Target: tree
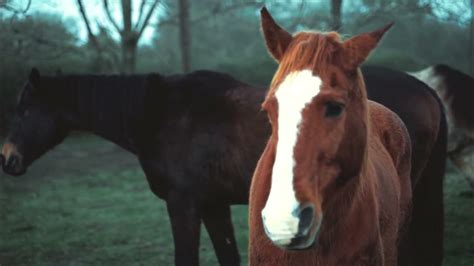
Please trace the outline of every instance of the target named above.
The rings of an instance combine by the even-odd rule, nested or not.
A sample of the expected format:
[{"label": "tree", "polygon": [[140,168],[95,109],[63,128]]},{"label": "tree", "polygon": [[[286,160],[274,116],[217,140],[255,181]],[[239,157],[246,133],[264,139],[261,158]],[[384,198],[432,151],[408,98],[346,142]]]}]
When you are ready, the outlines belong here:
[{"label": "tree", "polygon": [[183,72],[188,72],[190,69],[190,41],[191,41],[189,25],[189,4],[188,0],[179,0],[179,24],[181,55],[182,64],[182,68]]},{"label": "tree", "polygon": [[15,110],[16,101],[19,91],[24,85],[27,75],[33,66],[38,67],[42,73],[52,74],[58,69],[62,69],[68,73],[84,69],[83,64],[84,53],[76,46],[77,40],[76,36],[70,32],[68,26],[64,24],[59,16],[43,16],[40,14],[35,14],[26,16],[9,13],[15,18],[4,16],[0,16],[0,49],[1,53],[0,68],[0,136],[3,135]]},{"label": "tree", "polygon": [[342,4],[342,0],[331,0],[331,30],[337,31],[341,31],[340,30],[342,26],[341,15]]},{"label": "tree", "polygon": [[6,10],[7,11],[13,13],[13,15],[25,15],[31,6],[32,1],[30,0],[27,2],[24,8],[19,7],[13,4],[11,0],[0,0],[0,9]]},{"label": "tree", "polygon": [[[134,25],[132,19],[133,11],[132,4],[132,0],[121,0],[122,27],[120,27],[113,17],[111,11],[110,5],[108,0],[103,0],[102,3],[105,15],[115,31],[119,34],[120,38],[119,42],[121,50],[121,54],[120,71],[123,73],[134,73],[136,65],[136,56],[138,43],[144,31],[149,24],[150,20],[160,1],[156,0],[152,1],[148,8],[147,12],[145,11],[148,1],[144,0],[141,1],[137,20]],[[78,7],[87,29],[90,43],[97,51],[99,59],[106,48],[102,47],[96,36],[92,31],[90,22],[87,16],[82,0],[77,0]]]},{"label": "tree", "polygon": [[[177,8],[178,12],[174,14],[169,15],[167,19],[161,21],[157,24],[157,28],[161,29],[164,26],[179,26],[179,41],[181,57],[181,69],[183,72],[187,72],[191,70],[191,42],[192,38],[191,25],[195,25],[206,22],[207,20],[243,9],[249,7],[259,7],[263,5],[263,3],[255,0],[249,1],[222,1],[220,0],[194,1],[196,8],[191,9],[189,0],[179,0]],[[192,11],[196,11],[196,9],[202,10],[206,10],[203,14],[195,15],[193,19],[191,19],[191,15]],[[203,8],[205,6],[208,8]]]}]

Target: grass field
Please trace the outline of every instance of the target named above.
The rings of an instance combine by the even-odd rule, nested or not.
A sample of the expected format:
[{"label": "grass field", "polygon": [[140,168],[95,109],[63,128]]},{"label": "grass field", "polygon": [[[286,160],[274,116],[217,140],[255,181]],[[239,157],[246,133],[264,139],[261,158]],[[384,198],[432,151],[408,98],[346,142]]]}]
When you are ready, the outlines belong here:
[{"label": "grass field", "polygon": [[[35,163],[26,176],[15,178],[0,174],[0,265],[173,265],[173,244],[170,226],[164,202],[156,198],[148,188],[145,178],[134,157],[114,145],[89,136],[74,136]],[[445,249],[445,265],[460,266],[472,266],[474,262],[474,208],[472,194],[461,196],[468,188],[467,184],[453,169],[449,169],[445,183],[446,214]],[[245,266],[247,254],[247,206],[235,206],[233,210],[233,218],[241,255]],[[200,257],[201,265],[218,265],[206,231],[202,228]]]}]

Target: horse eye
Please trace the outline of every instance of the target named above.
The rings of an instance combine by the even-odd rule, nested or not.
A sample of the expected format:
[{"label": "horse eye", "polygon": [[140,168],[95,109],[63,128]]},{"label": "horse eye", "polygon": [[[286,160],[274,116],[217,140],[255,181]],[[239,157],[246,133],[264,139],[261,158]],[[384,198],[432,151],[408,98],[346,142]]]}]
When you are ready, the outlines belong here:
[{"label": "horse eye", "polygon": [[342,112],[344,106],[342,104],[333,102],[327,102],[325,105],[325,117],[332,118],[339,116]]}]

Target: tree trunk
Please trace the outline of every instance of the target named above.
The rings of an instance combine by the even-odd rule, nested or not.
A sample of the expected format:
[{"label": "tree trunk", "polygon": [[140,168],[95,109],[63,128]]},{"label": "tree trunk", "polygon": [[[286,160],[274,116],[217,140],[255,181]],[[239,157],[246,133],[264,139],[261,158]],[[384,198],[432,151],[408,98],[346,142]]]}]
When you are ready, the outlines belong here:
[{"label": "tree trunk", "polygon": [[86,13],[82,0],[77,0],[77,4],[87,30],[88,34],[88,42],[93,48],[95,52],[94,54],[95,54],[93,59],[91,63],[91,68],[94,72],[98,73],[102,73],[106,69],[104,62],[105,61],[103,55],[103,49],[98,40],[96,36],[92,31],[89,20]]},{"label": "tree trunk", "polygon": [[[471,46],[471,49],[469,49],[470,59],[470,63],[468,64],[469,72],[471,76],[474,76],[474,70],[473,66],[474,62],[474,52],[472,48],[472,46],[474,43],[474,21],[472,18],[470,22],[469,42]],[[474,1],[473,0],[470,1],[473,1],[472,4]]]},{"label": "tree trunk", "polygon": [[340,31],[342,26],[341,16],[342,4],[342,0],[331,0],[331,30],[338,31]]},{"label": "tree trunk", "polygon": [[135,72],[136,58],[136,54],[138,39],[135,38],[132,33],[132,36],[122,37],[122,72],[125,74],[132,74]]},{"label": "tree trunk", "polygon": [[126,74],[131,74],[135,72],[135,64],[136,52],[138,40],[135,33],[132,28],[132,5],[131,0],[122,0],[122,8],[123,28],[121,34],[122,44],[121,42],[122,48],[122,72]]},{"label": "tree trunk", "polygon": [[180,40],[180,44],[182,64],[182,68],[183,72],[188,72],[190,69],[190,50],[191,40],[189,28],[189,4],[188,0],[179,0],[179,22]]}]

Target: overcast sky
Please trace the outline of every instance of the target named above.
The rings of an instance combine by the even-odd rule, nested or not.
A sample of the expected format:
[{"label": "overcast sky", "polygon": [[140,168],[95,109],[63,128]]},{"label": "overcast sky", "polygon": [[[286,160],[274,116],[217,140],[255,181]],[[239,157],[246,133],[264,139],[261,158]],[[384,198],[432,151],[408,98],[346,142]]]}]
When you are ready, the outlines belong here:
[{"label": "overcast sky", "polygon": [[[28,14],[32,14],[38,12],[60,15],[65,22],[70,23],[76,26],[78,36],[80,40],[85,41],[87,37],[87,32],[81,16],[78,9],[76,0],[32,0],[32,2]],[[102,0],[83,0],[88,17],[92,25],[94,31],[97,29],[95,21],[97,21],[103,25],[108,26],[112,29],[112,26],[104,14],[103,9]],[[114,17],[120,28],[121,26],[121,12],[119,0],[110,0],[110,6]],[[145,30],[139,44],[149,43],[153,37],[154,27],[150,26],[145,29]],[[158,13],[163,13],[165,9],[163,6],[159,5],[155,11],[155,15],[151,17],[149,25],[157,24]],[[28,0],[15,0],[14,3],[15,7],[22,9],[26,6]],[[138,10],[141,1],[134,0],[132,2],[134,6],[133,9]],[[139,12],[133,12],[133,22],[135,22]]]},{"label": "overcast sky", "polygon": [[[27,14],[33,14],[37,12],[49,13],[53,14],[60,15],[64,21],[70,25],[74,25],[77,30],[77,35],[81,41],[85,41],[87,37],[87,32],[77,7],[76,0],[32,0],[31,6]],[[472,19],[472,7],[470,4],[471,0],[436,0],[435,2],[442,8],[434,12],[440,17],[443,17],[443,10],[450,10],[460,14],[460,20],[465,21],[467,25]],[[83,0],[88,16],[94,30],[96,29],[96,20],[103,25],[108,26],[112,29],[110,22],[107,19],[103,11],[102,0]],[[111,0],[110,5],[112,9],[112,13],[118,23],[121,27],[121,15],[120,4],[118,0]],[[150,42],[156,29],[152,26],[148,26],[145,30],[139,44],[145,44]],[[155,11],[155,15],[151,17],[150,24],[152,25],[156,24],[159,17],[157,14],[165,14],[167,9],[160,3]],[[24,8],[29,0],[11,0],[16,7],[20,9]],[[134,10],[138,10],[141,1],[133,0]],[[133,21],[136,21],[139,12],[133,12]],[[313,1],[321,2],[321,0],[315,0]],[[116,34],[114,37],[118,37]]]}]

